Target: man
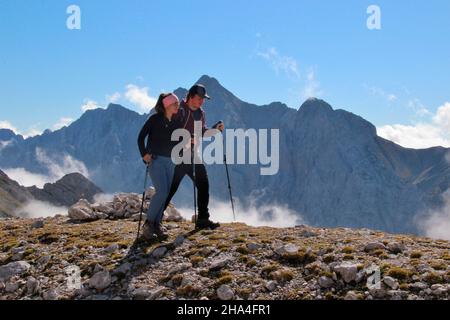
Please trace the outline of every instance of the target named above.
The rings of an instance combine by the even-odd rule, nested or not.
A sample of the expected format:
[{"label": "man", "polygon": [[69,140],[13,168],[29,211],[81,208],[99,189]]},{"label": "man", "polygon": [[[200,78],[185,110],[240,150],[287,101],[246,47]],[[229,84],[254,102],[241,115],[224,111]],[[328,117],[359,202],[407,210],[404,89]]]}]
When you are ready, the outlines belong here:
[{"label": "man", "polygon": [[[195,160],[195,164],[191,163],[182,163],[176,166],[174,176],[169,194],[165,204],[166,209],[173,196],[176,192],[184,176],[187,175],[194,181],[193,169],[195,168],[195,181],[198,192],[197,204],[198,210],[198,218],[196,222],[196,229],[217,229],[221,224],[211,221],[208,207],[209,201],[209,183],[206,168],[204,164]],[[204,99],[210,99],[204,86],[200,84],[195,84],[189,91],[185,100],[181,101],[179,111],[174,119],[179,122],[180,126],[191,133],[191,137],[194,136],[194,125],[195,121],[201,121],[203,136],[208,129],[206,125],[205,112],[201,107],[204,103]],[[212,128],[223,131],[224,127],[223,122]],[[193,149],[193,143],[190,148]]]}]

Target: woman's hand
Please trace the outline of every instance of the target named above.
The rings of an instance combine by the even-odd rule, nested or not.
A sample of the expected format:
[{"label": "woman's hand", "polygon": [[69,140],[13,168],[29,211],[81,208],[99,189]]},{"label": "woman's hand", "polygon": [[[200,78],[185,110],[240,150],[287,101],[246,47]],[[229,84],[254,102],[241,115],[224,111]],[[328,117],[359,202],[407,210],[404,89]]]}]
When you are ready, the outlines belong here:
[{"label": "woman's hand", "polygon": [[143,157],[143,161],[148,164],[150,164],[152,160],[152,158],[151,154],[147,154]]}]

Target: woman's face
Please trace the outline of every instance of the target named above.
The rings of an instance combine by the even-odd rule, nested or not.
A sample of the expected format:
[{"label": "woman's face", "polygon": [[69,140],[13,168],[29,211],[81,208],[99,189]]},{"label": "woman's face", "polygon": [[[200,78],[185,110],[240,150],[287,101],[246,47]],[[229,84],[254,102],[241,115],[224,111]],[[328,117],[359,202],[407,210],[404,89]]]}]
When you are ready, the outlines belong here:
[{"label": "woman's face", "polygon": [[179,107],[179,103],[176,103],[172,104],[166,107],[166,112],[170,113],[171,114],[176,114],[178,111]]}]

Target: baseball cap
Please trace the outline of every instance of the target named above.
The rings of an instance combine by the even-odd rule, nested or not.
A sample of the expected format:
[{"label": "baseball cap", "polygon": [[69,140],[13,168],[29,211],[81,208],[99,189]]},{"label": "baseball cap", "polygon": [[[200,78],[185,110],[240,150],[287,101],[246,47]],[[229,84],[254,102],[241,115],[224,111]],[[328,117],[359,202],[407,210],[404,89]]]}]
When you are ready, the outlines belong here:
[{"label": "baseball cap", "polygon": [[191,87],[189,91],[189,95],[193,96],[194,95],[198,95],[202,97],[202,98],[211,99],[209,95],[207,94],[205,86],[201,84],[195,84],[195,85]]}]

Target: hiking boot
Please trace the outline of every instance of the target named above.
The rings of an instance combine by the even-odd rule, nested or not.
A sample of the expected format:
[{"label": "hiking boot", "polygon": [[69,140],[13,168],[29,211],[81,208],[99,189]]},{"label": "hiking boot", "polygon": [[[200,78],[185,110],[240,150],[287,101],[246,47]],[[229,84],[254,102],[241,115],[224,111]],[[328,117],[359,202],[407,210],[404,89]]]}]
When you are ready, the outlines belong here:
[{"label": "hiking boot", "polygon": [[156,225],[155,230],[156,231],[154,231],[159,240],[160,240],[164,241],[168,239],[168,234],[166,233],[166,229],[160,224],[158,225]]},{"label": "hiking boot", "polygon": [[210,229],[212,230],[217,228],[221,226],[220,225],[219,223],[216,223],[208,219],[198,219],[196,225],[196,229]]},{"label": "hiking boot", "polygon": [[156,229],[153,224],[152,224],[147,221],[146,221],[143,226],[143,236],[145,240],[151,242],[151,241],[155,241],[157,239],[156,230]]}]

